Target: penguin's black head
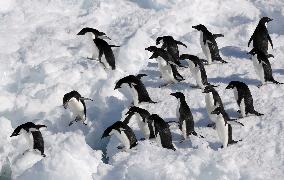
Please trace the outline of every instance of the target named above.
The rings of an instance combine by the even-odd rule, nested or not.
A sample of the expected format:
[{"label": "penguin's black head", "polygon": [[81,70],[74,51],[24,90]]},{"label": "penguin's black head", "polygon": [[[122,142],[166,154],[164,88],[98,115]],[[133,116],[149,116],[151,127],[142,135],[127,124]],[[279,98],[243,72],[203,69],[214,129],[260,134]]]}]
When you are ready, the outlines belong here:
[{"label": "penguin's black head", "polygon": [[227,89],[232,89],[238,86],[241,82],[237,81],[231,81],[226,88]]},{"label": "penguin's black head", "polygon": [[217,107],[216,109],[211,112],[211,114],[217,114],[218,115],[222,113],[222,108],[221,107]]},{"label": "penguin's black head", "polygon": [[156,40],[156,45],[159,45],[161,40],[165,37],[158,37]]},{"label": "penguin's black head", "polygon": [[78,100],[82,97],[81,96],[77,91],[74,90],[70,92],[65,94],[63,98],[63,106],[66,110],[67,107],[67,104],[70,99],[74,97]]},{"label": "penguin's black head", "polygon": [[155,46],[150,46],[144,49],[151,52],[155,52],[159,49]]},{"label": "penguin's black head", "polygon": [[101,139],[106,137],[110,136],[110,134],[112,130],[116,130],[120,132],[120,128],[122,127],[123,122],[119,121],[116,122],[112,125],[107,128],[104,132],[101,138]]},{"label": "penguin's black head", "polygon": [[200,24],[199,25],[193,26],[191,27],[199,31],[203,31],[201,32],[207,31],[207,29],[204,25]]},{"label": "penguin's black head", "polygon": [[207,93],[212,92],[213,88],[214,89],[212,85],[207,85],[204,89],[202,93]]},{"label": "penguin's black head", "polygon": [[132,113],[137,112],[141,109],[139,107],[133,106],[131,107],[130,107],[128,111],[125,115],[131,114]]},{"label": "penguin's black head", "polygon": [[181,55],[180,56],[180,60],[187,60],[191,61],[196,65],[198,61],[199,63],[200,59],[196,56],[188,54],[183,54]]},{"label": "penguin's black head", "polygon": [[274,19],[272,19],[268,17],[262,17],[259,22],[259,23],[264,25],[264,24],[269,22],[273,20]]},{"label": "penguin's black head", "polygon": [[10,137],[17,136],[19,135],[19,132],[14,131]]},{"label": "penguin's black head", "polygon": [[132,86],[130,85],[137,84],[140,82],[140,79],[139,79],[141,75],[136,75],[139,77],[137,77],[133,75],[128,75],[130,76],[127,76],[123,78],[122,78],[118,81],[117,82],[115,86],[114,90],[121,88],[121,85],[125,83],[129,84],[130,88]]},{"label": "penguin's black head", "polygon": [[178,99],[185,98],[184,94],[180,92],[177,92],[169,94],[175,97]]}]

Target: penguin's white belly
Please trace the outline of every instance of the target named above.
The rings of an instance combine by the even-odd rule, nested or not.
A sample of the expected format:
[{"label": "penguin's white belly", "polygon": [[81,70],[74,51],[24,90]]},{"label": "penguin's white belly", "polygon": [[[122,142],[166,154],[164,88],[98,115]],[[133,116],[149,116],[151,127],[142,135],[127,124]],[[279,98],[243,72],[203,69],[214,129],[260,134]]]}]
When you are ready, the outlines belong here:
[{"label": "penguin's white belly", "polygon": [[157,58],[157,59],[159,66],[159,67],[162,77],[165,81],[169,83],[172,82],[176,82],[175,78],[174,78],[172,70],[169,64],[168,66],[165,60],[164,60],[160,57]]},{"label": "penguin's white belly", "polygon": [[225,125],[225,122],[221,114],[219,115],[218,116],[216,122],[216,127],[217,133],[221,142],[223,145],[223,147],[227,147],[228,143],[228,124]]},{"label": "penguin's white belly", "polygon": [[131,88],[130,89],[133,99],[134,105],[137,106],[139,102],[138,99],[138,94],[135,88],[133,87]]},{"label": "penguin's white belly", "polygon": [[203,38],[203,32],[200,32],[200,42],[202,50],[206,57],[208,61],[208,64],[211,64],[212,62],[212,60],[210,50],[208,46],[208,42],[207,41],[204,45]]},{"label": "penguin's white belly", "polygon": [[195,68],[196,76],[196,82],[199,87],[203,89],[204,89],[204,84],[203,86],[202,80],[201,73],[198,67]]},{"label": "penguin's white belly", "polygon": [[124,146],[125,149],[130,149],[130,143],[128,138],[124,131],[121,130],[121,133],[117,132],[119,131],[113,130],[114,132],[114,134],[120,141]]},{"label": "penguin's white belly", "polygon": [[210,92],[211,93],[206,93],[205,98],[207,112],[211,121],[214,122],[216,121],[216,115],[210,113],[217,108],[217,107],[219,107],[214,105],[214,101],[212,93]]},{"label": "penguin's white belly", "polygon": [[105,68],[110,69],[110,66],[106,60],[105,55],[104,53],[101,58],[101,63],[103,63],[104,67]]},{"label": "penguin's white belly", "polygon": [[176,114],[177,120],[178,122],[180,118],[180,111],[179,113],[180,106],[180,102],[178,102],[176,110]]},{"label": "penguin's white belly", "polygon": [[261,82],[264,83],[265,81],[264,76],[264,72],[262,64],[258,62],[257,57],[257,55],[253,55],[255,56],[252,56],[253,65],[256,73],[258,77],[259,77]]},{"label": "penguin's white belly", "polygon": [[240,105],[240,109],[242,117],[245,117],[246,115],[245,110],[245,106],[244,97],[241,101]]},{"label": "penguin's white belly", "polygon": [[157,134],[156,141],[158,145],[162,146],[161,139],[159,131]]},{"label": "penguin's white belly", "polygon": [[72,112],[74,117],[76,118],[78,115],[83,121],[84,119],[84,107],[82,103],[75,98],[71,98],[68,103],[68,106],[71,111]]},{"label": "penguin's white belly", "polygon": [[139,115],[135,113],[134,115],[136,119],[138,126],[143,134],[145,138],[145,139],[149,139],[150,135],[150,131],[148,125],[148,123],[147,122],[143,122],[142,117]]},{"label": "penguin's white belly", "polygon": [[187,122],[183,121],[182,126],[182,133],[185,140],[187,137],[186,123]]},{"label": "penguin's white belly", "polygon": [[237,88],[235,88],[233,89],[235,100],[238,101],[238,92]]},{"label": "penguin's white belly", "polygon": [[92,50],[91,48],[92,52],[92,59],[98,59],[99,55],[99,50],[94,42],[92,40]]},{"label": "penguin's white belly", "polygon": [[28,133],[24,130],[22,129],[20,133],[22,136],[23,134],[23,136],[25,139],[28,145],[32,150],[33,148],[33,139],[31,137],[30,133]]}]

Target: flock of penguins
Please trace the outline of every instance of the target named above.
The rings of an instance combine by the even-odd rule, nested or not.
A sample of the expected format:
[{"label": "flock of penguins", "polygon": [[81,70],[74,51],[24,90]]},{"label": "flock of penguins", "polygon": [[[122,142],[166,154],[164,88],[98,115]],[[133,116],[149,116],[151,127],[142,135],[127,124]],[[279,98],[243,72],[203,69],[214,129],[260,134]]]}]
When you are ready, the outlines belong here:
[{"label": "flock of penguins", "polygon": [[[156,46],[151,46],[144,49],[153,53],[150,59],[156,58],[162,79],[166,82],[163,86],[179,82],[185,79],[178,73],[178,68],[185,68],[180,61],[186,60],[192,75],[196,81],[196,88],[200,88],[205,95],[206,108],[211,122],[207,125],[216,129],[218,136],[223,147],[227,147],[230,144],[238,143],[232,137],[232,123],[243,125],[235,119],[230,119],[224,108],[222,101],[218,93],[214,88],[215,86],[208,82],[206,72],[204,66],[213,63],[228,63],[221,58],[216,41],[217,37],[225,37],[221,34],[212,34],[204,25],[200,24],[192,27],[200,32],[200,43],[207,60],[201,59],[196,56],[188,54],[179,55],[178,44],[187,47],[184,43],[176,40],[171,36],[158,37],[156,40]],[[117,147],[124,150],[134,148],[137,144],[137,140],[133,131],[128,125],[130,120],[134,117],[137,121],[139,127],[144,136],[143,140],[155,138],[160,145],[164,148],[176,150],[172,142],[172,136],[169,127],[169,123],[164,121],[158,114],[151,114],[145,109],[138,107],[139,103],[156,103],[150,97],[141,79],[145,74],[139,74],[137,75],[129,75],[117,81],[114,89],[126,88],[132,93],[133,99],[133,104],[129,109],[124,120],[116,122],[104,131],[102,138],[113,135],[117,136],[123,146]],[[272,73],[271,65],[268,59],[274,55],[268,54],[268,42],[273,47],[272,41],[267,30],[267,23],[273,20],[267,17],[260,18],[260,20],[253,34],[249,40],[248,47],[253,41],[253,48],[249,53],[251,56],[255,71],[259,78],[261,83],[258,87],[270,82],[277,84],[282,84],[274,79]],[[82,29],[78,34],[87,36],[92,46],[93,56],[87,59],[100,61],[104,68],[115,70],[115,57],[111,48],[118,46],[108,44],[104,39],[110,39],[106,34],[95,29],[86,27]],[[178,126],[182,133],[181,143],[191,135],[197,136],[203,138],[203,136],[196,134],[194,127],[194,119],[189,106],[187,104],[184,94],[179,92],[169,94],[176,98],[179,102],[176,112]],[[245,83],[238,81],[231,81],[225,89],[234,89],[235,98],[239,107],[240,118],[250,115],[260,116],[264,114],[258,112],[254,109],[252,96],[248,87]],[[91,100],[82,96],[75,90],[65,94],[63,98],[63,105],[65,109],[69,108],[73,115],[73,118],[69,125],[70,126],[75,122],[81,122],[85,124],[86,116],[86,109],[85,100]],[[28,142],[33,141],[31,149],[35,150],[45,157],[44,150],[44,143],[40,128],[47,127],[44,125],[37,125],[31,122],[28,122],[17,127],[10,137],[23,134],[29,139]],[[160,43],[162,47],[157,47]]]}]

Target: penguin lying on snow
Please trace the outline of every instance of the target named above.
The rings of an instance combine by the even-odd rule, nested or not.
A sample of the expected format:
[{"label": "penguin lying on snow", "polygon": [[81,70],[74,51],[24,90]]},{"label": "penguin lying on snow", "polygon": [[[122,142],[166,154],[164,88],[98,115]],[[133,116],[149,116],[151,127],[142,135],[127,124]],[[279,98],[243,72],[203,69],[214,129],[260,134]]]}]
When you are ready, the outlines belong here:
[{"label": "penguin lying on snow", "polygon": [[87,100],[89,100],[94,101],[90,99],[82,97],[77,91],[74,90],[70,92],[65,94],[63,98],[63,106],[65,109],[69,108],[73,114],[74,120],[69,123],[69,127],[70,126],[75,122],[80,121],[84,122],[82,123],[86,125],[88,124],[84,123],[85,119],[86,121],[86,106],[84,101]]},{"label": "penguin lying on snow", "polygon": [[218,93],[214,88],[212,85],[207,85],[202,93],[205,93],[205,100],[207,112],[211,121],[213,122],[212,124],[208,124],[208,128],[209,127],[215,126],[216,116],[210,113],[218,107],[224,108],[222,101]]},{"label": "penguin lying on snow", "polygon": [[162,44],[161,48],[167,50],[167,53],[168,51],[170,55],[174,58],[174,62],[177,62],[175,63],[179,65],[178,66],[182,67],[182,66],[179,61],[179,54],[178,45],[181,45],[187,48],[187,46],[183,43],[174,39],[172,36],[161,36],[163,37],[158,37],[156,40],[156,45],[160,44],[161,40],[163,44]]},{"label": "penguin lying on snow", "polygon": [[163,119],[156,114],[153,114],[149,116],[149,121],[152,125],[154,128],[154,133],[158,143],[159,144],[164,148],[171,149],[175,151],[176,150],[172,143],[172,136],[170,131],[169,126]]},{"label": "penguin lying on snow", "polygon": [[240,113],[243,118],[249,114],[254,114],[258,116],[260,116],[265,115],[258,112],[254,109],[253,103],[253,99],[250,91],[248,87],[245,83],[238,81],[231,81],[227,87],[225,88],[228,89],[233,89],[234,91],[234,95],[238,105],[240,108]]},{"label": "penguin lying on snow", "polygon": [[259,49],[261,51],[266,55],[268,54],[268,41],[269,41],[273,50],[273,44],[267,29],[266,24],[271,21],[273,20],[273,19],[266,17],[262,17],[259,22],[253,34],[249,40],[248,45],[249,48],[251,41],[253,41],[253,48]]},{"label": "penguin lying on snow", "polygon": [[139,127],[143,134],[145,138],[146,139],[150,139],[155,137],[154,134],[153,128],[152,124],[148,121],[148,116],[149,118],[150,114],[147,110],[134,106],[130,107],[130,108],[126,114],[127,115],[128,115],[124,121],[123,122],[127,124],[128,124],[132,116],[135,116]]},{"label": "penguin lying on snow", "polygon": [[215,114],[217,115],[216,122],[216,127],[217,133],[222,144],[223,144],[222,147],[226,147],[230,144],[234,144],[238,142],[239,141],[234,141],[232,138],[232,128],[230,124],[228,124],[228,120],[229,122],[230,120],[227,114],[223,108],[221,107],[219,107],[217,108],[211,112],[211,114]]},{"label": "penguin lying on snow", "polygon": [[180,57],[181,60],[186,60],[189,66],[191,73],[196,81],[197,85],[198,88],[204,89],[205,86],[210,85],[210,83],[208,83],[206,71],[203,64],[200,59],[196,56],[187,54],[182,54]]},{"label": "penguin lying on snow", "polygon": [[133,98],[134,105],[138,105],[138,103],[146,102],[151,103],[157,103],[153,101],[152,101],[144,85],[141,80],[141,78],[144,76],[148,76],[145,74],[139,74],[135,76],[134,75],[130,75],[123,78],[118,81],[115,86],[114,90],[120,88],[124,84],[128,84],[131,90]]},{"label": "penguin lying on snow", "polygon": [[23,134],[25,137],[27,141],[30,145],[30,146],[32,145],[30,137],[30,134],[32,134],[33,138],[33,148],[34,150],[38,150],[44,158],[46,156],[44,153],[44,141],[41,133],[39,130],[40,128],[47,127],[46,125],[36,125],[32,122],[27,122],[17,127],[14,131],[10,137],[17,136],[21,134]]},{"label": "penguin lying on snow", "polygon": [[[126,149],[130,149],[136,146],[137,144],[137,140],[134,133],[130,127],[128,125],[123,122],[119,121],[116,122],[105,130],[101,138],[102,138],[113,135],[114,134],[120,141],[124,146],[123,148]],[[119,146],[118,148],[120,148]]]},{"label": "penguin lying on snow", "polygon": [[166,51],[160,48],[158,48],[154,46],[151,46],[145,49],[146,50],[154,53],[152,55],[149,59],[153,59],[155,58],[157,60],[160,72],[162,77],[166,82],[166,84],[161,86],[165,86],[170,84],[179,82],[185,79],[179,74],[179,73],[176,67],[177,65],[172,56]]},{"label": "penguin lying on snow", "polygon": [[184,140],[186,140],[190,134],[191,135],[197,136],[197,134],[194,129],[194,122],[192,114],[190,109],[186,102],[184,94],[180,92],[177,92],[169,94],[175,97],[179,100],[178,105],[176,110],[176,114],[179,124],[179,128],[182,132],[182,133]]},{"label": "penguin lying on snow", "polygon": [[268,59],[269,57],[273,57],[273,55],[268,55],[262,52],[261,50],[257,49],[254,48],[248,53],[252,55],[252,59],[254,67],[256,73],[259,77],[261,81],[261,84],[257,86],[259,87],[263,85],[267,82],[271,82],[277,84],[284,84],[275,80],[272,74],[272,70],[271,65]]},{"label": "penguin lying on snow", "polygon": [[224,37],[224,35],[220,34],[212,34],[204,25],[200,24],[199,25],[193,26],[191,27],[193,28],[199,31],[200,31],[200,41],[201,47],[208,61],[208,64],[210,64],[215,61],[218,61],[222,63],[227,63],[226,61],[222,59],[219,53],[218,44],[217,46],[216,38],[220,37]]}]

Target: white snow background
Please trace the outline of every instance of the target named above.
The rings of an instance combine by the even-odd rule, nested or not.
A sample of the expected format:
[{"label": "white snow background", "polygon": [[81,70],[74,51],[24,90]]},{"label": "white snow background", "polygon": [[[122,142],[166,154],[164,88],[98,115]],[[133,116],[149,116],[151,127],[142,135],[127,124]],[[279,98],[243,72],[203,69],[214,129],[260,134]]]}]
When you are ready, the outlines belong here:
[{"label": "white snow background", "polygon": [[[284,178],[284,86],[272,84],[257,88],[259,82],[247,53],[251,49],[246,46],[261,16],[269,16],[275,20],[267,25],[275,48],[268,51],[276,57],[271,61],[275,79],[284,83],[284,0],[271,0],[267,1],[255,0],[164,0],[0,0],[0,164],[1,180],[12,171],[12,179],[23,180],[97,180],[127,179],[131,180],[154,179],[172,180],[195,179],[231,179],[272,179],[279,180]],[[199,42],[199,33],[190,27],[202,23],[212,32],[223,33],[226,37],[217,39],[222,56],[230,63],[224,65],[218,64],[206,66],[209,82],[221,85],[217,89],[230,116],[236,117],[237,105],[233,97],[233,92],[224,89],[231,80],[239,80],[248,84],[254,98],[256,111],[266,114],[261,117],[251,116],[240,120],[245,126],[233,126],[233,139],[242,141],[221,150],[216,130],[207,127],[208,117],[205,107],[204,95],[200,90],[189,87],[195,83],[188,69],[180,69],[181,74],[187,79],[183,82],[164,88],[157,88],[161,83],[156,62],[148,59],[150,55],[144,48],[154,44],[157,36],[170,35],[186,44],[188,48],[180,47],[181,53],[195,54],[203,58]],[[114,122],[123,119],[130,103],[121,93],[114,89],[115,82],[123,76],[145,72],[148,76],[142,79],[152,99],[160,103],[142,106],[152,113],[157,113],[167,121],[175,119],[176,99],[168,94],[178,91],[183,92],[193,113],[197,131],[206,138],[192,137],[183,143],[179,143],[181,133],[176,125],[170,126],[177,151],[166,150],[149,141],[141,141],[136,148],[123,152],[117,151],[118,140],[112,137],[107,147],[108,139],[100,140],[103,130]],[[114,48],[118,70],[106,72],[97,62],[85,59],[91,55],[85,38],[76,34],[85,26],[96,28],[104,32],[112,39],[111,44],[120,45],[120,48]],[[9,137],[17,126],[28,121],[46,124],[48,128],[42,131],[45,142],[45,158],[32,152],[22,155],[27,148],[25,139],[20,136],[12,138]],[[94,102],[86,101],[88,126],[78,123],[68,126],[72,114],[62,106],[63,95],[72,90],[76,90],[86,97],[93,98]],[[139,140],[141,135],[136,124],[130,123]],[[103,157],[104,151],[108,152],[109,159],[107,165]]]}]

